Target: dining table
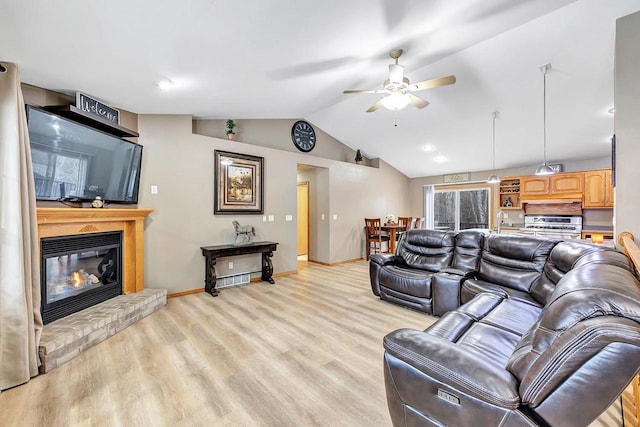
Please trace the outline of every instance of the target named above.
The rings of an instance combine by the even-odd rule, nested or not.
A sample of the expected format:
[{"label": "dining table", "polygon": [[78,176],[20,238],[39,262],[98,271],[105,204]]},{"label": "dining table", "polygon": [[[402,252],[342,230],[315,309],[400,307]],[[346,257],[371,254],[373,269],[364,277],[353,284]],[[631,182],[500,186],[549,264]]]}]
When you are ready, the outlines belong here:
[{"label": "dining table", "polygon": [[390,239],[389,245],[389,249],[390,253],[395,253],[396,243],[396,235],[398,232],[405,231],[406,227],[397,223],[385,223],[381,225],[380,229],[389,233]]}]

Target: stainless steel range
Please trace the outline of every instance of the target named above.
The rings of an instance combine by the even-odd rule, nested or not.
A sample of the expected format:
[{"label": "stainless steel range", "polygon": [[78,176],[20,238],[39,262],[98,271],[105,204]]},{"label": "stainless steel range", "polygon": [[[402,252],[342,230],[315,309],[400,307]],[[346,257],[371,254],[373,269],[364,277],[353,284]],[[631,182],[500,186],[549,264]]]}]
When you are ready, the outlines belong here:
[{"label": "stainless steel range", "polygon": [[524,222],[525,227],[519,231],[524,234],[564,239],[580,239],[582,231],[582,216],[562,216],[540,215],[525,215]]}]

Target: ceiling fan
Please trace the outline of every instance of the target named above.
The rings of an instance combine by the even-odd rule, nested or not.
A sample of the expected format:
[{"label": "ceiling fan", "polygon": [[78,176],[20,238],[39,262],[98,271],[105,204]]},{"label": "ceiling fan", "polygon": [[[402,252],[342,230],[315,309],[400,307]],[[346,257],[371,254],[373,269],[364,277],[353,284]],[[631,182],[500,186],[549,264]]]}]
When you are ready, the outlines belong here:
[{"label": "ceiling fan", "polygon": [[383,84],[383,89],[373,90],[346,90],[342,93],[349,94],[355,94],[372,93],[385,95],[382,99],[368,109],[367,112],[374,112],[382,106],[392,110],[399,110],[407,106],[409,103],[418,108],[423,108],[427,106],[429,102],[411,93],[418,91],[452,84],[457,81],[454,75],[427,80],[414,84],[410,84],[409,79],[404,76],[404,66],[398,64],[398,58],[403,54],[403,49],[394,49],[388,55],[395,60],[395,64],[389,64],[389,78]]}]

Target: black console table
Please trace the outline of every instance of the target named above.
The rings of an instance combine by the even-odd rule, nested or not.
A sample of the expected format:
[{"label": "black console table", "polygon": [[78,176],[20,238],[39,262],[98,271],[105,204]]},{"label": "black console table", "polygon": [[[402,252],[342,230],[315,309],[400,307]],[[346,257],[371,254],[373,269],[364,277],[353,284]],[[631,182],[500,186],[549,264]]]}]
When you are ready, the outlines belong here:
[{"label": "black console table", "polygon": [[230,244],[224,245],[201,247],[202,253],[205,258],[205,292],[209,293],[213,296],[219,296],[216,287],[216,282],[217,278],[215,269],[216,259],[222,257],[258,253],[262,253],[262,274],[261,279],[271,284],[275,283],[272,277],[273,271],[273,267],[271,259],[273,255],[273,251],[276,251],[278,243],[276,242],[263,241],[237,245]]}]

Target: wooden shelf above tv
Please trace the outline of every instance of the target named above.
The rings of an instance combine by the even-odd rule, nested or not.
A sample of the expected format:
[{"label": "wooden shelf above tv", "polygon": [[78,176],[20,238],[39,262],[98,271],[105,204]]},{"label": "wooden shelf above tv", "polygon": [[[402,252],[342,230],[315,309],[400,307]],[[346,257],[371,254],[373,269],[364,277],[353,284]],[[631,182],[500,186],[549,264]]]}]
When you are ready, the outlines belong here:
[{"label": "wooden shelf above tv", "polygon": [[94,128],[119,137],[139,137],[139,133],[124,127],[105,119],[86,112],[72,105],[62,105],[58,106],[47,106],[43,108],[46,110]]}]

